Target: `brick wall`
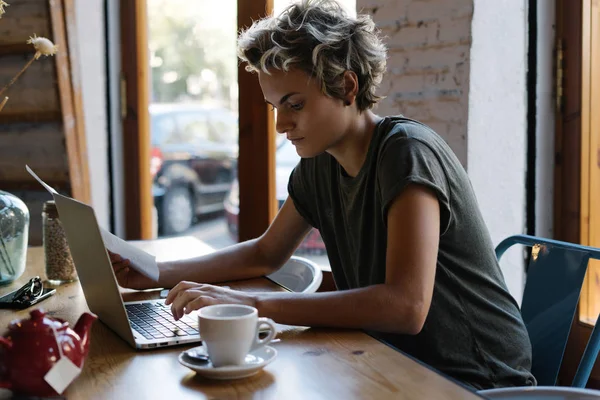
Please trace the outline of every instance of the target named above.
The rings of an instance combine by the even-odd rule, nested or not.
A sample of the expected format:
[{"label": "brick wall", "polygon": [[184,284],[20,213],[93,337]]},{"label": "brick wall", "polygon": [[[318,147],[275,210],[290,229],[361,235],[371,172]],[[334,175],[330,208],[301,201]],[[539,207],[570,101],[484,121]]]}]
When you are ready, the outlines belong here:
[{"label": "brick wall", "polygon": [[357,0],[357,12],[371,14],[374,20],[385,36],[389,52],[387,71],[379,93],[387,97],[375,111],[381,115],[402,114],[428,124],[448,142],[463,164],[467,165],[467,133],[469,81],[469,60],[471,40],[471,23],[473,12],[473,0]]}]

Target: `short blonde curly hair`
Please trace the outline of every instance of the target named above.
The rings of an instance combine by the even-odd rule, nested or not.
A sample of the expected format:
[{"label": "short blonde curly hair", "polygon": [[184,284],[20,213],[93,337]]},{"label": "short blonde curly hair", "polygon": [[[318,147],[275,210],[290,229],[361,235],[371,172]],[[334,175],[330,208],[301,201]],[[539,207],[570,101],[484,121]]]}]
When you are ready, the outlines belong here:
[{"label": "short blonde curly hair", "polygon": [[359,88],[356,98],[357,107],[361,111],[372,108],[381,98],[374,93],[381,82],[386,66],[387,50],[370,16],[361,14],[356,18],[351,18],[335,0],[303,0],[298,3],[290,5],[278,16],[270,16],[254,22],[251,26],[240,33],[238,39],[238,58],[247,63],[246,70],[253,72],[262,71],[269,74],[269,69],[288,71],[292,68],[298,68],[320,81],[321,89],[326,95],[343,100],[345,92],[343,75],[345,71],[353,71],[358,77]]}]

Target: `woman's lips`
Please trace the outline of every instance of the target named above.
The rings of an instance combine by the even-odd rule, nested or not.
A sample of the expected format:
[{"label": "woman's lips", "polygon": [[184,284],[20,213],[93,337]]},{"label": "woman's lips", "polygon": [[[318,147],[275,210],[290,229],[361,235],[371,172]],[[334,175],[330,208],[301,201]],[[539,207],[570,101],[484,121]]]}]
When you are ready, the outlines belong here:
[{"label": "woman's lips", "polygon": [[303,140],[305,138],[291,138],[289,139],[293,145],[295,145],[299,142]]}]

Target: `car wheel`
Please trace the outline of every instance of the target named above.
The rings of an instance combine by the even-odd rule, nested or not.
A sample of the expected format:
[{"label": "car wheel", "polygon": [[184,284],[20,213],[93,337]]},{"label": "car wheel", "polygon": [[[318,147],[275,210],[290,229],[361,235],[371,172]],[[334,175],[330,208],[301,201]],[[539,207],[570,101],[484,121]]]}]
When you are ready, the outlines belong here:
[{"label": "car wheel", "polygon": [[183,186],[177,186],[167,190],[163,198],[162,205],[162,213],[161,230],[163,234],[168,235],[180,234],[191,227],[195,216],[193,200],[189,189]]}]

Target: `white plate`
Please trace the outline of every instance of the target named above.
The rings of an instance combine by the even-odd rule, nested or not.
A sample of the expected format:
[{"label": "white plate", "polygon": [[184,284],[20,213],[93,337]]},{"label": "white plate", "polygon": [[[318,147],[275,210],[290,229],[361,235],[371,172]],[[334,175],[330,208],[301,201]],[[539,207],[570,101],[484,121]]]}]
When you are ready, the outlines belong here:
[{"label": "white plate", "polygon": [[[186,357],[184,352],[180,353],[178,359],[181,364],[189,368],[205,378],[223,380],[245,378],[253,375],[257,373],[276,358],[277,354],[277,350],[269,346],[265,346],[249,353],[246,357],[243,365],[230,366],[214,367],[210,361],[203,363],[196,362]],[[205,353],[204,347],[200,346],[196,348],[199,353]]]}]

